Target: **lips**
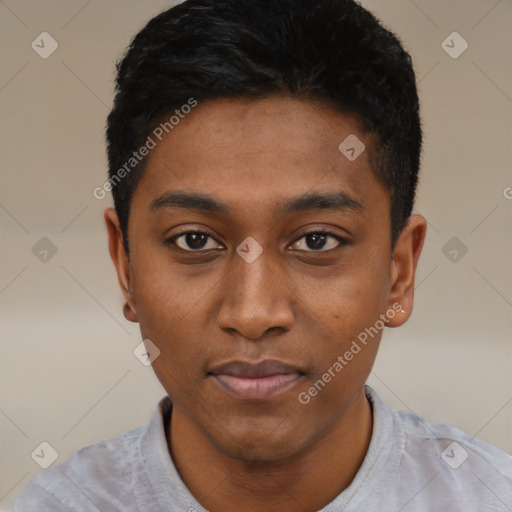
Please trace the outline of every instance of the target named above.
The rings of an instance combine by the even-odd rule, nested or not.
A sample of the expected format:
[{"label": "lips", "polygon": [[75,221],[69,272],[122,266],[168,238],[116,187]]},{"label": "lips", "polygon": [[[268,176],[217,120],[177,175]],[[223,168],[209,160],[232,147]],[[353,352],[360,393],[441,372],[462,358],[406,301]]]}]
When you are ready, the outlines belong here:
[{"label": "lips", "polygon": [[304,376],[304,372],[293,366],[278,360],[265,360],[255,364],[239,361],[232,361],[213,368],[208,374],[221,388],[240,399],[249,400],[265,400],[292,387]]}]

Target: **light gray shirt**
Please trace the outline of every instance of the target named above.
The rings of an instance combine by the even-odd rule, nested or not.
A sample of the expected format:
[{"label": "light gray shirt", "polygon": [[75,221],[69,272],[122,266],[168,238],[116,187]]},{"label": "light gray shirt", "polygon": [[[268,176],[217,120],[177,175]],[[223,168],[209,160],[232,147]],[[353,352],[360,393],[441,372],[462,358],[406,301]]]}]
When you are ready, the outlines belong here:
[{"label": "light gray shirt", "polygon": [[[374,422],[370,445],[362,465],[350,485],[320,512],[512,512],[512,456],[493,446],[473,437],[450,425],[432,423],[421,417],[408,412],[398,412],[388,408],[374,390],[366,386],[365,391],[372,407]],[[172,410],[172,403],[166,395],[154,410],[149,424],[80,449],[63,463],[37,474],[20,492],[13,503],[13,512],[102,512],[119,511],[158,512],[163,511],[206,512],[189,491],[179,476],[168,450],[165,432]]]}]

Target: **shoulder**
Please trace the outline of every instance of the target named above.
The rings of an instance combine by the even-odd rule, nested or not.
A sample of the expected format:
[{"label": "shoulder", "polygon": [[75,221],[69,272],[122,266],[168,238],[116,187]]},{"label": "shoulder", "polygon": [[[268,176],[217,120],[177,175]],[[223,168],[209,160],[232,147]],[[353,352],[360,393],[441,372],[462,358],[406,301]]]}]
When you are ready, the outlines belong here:
[{"label": "shoulder", "polygon": [[54,512],[67,511],[65,512],[108,510],[128,510],[122,506],[124,502],[130,500],[132,491],[130,486],[133,472],[140,471],[143,461],[140,450],[140,440],[146,429],[145,427],[140,427],[116,436],[110,437],[76,451],[63,463],[39,473],[27,483],[16,497],[12,506],[13,512],[50,511]]},{"label": "shoulder", "polygon": [[407,475],[421,475],[422,481],[429,477],[429,493],[462,497],[471,504],[493,504],[497,507],[512,506],[512,456],[495,446],[472,436],[452,425],[431,422],[424,418],[413,413],[393,411],[394,420],[398,430],[402,432],[404,446],[400,466],[404,481],[408,480]]},{"label": "shoulder", "polygon": [[390,510],[413,510],[417,512],[429,512],[434,509],[449,512],[479,512],[512,510],[512,456],[497,447],[468,434],[453,425],[432,422],[417,414],[390,409],[372,388],[366,385],[366,394],[373,406],[374,416],[374,428],[369,453],[363,464],[361,479],[356,482],[353,499],[354,506],[364,507],[369,512],[380,510],[381,500],[386,500]]},{"label": "shoulder", "polygon": [[426,446],[430,449],[436,448],[440,457],[449,463],[448,467],[460,466],[473,455],[473,459],[479,459],[490,463],[505,476],[512,480],[512,456],[499,448],[474,436],[472,436],[453,425],[441,423],[434,423],[421,416],[409,412],[399,411],[393,411],[395,418],[401,425],[409,443],[413,443]]}]

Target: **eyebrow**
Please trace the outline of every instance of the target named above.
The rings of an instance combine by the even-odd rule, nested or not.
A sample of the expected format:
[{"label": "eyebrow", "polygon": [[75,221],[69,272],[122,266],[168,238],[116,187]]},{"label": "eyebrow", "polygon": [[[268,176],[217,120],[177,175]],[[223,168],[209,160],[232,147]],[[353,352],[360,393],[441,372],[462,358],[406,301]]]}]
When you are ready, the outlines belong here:
[{"label": "eyebrow", "polygon": [[[363,203],[351,197],[346,193],[338,191],[318,193],[310,193],[294,198],[286,200],[284,203],[277,205],[276,214],[285,215],[304,212],[317,209],[322,210],[340,211],[344,212],[349,211],[362,211],[366,209]],[[157,198],[151,203],[150,211],[155,212],[159,210],[170,208],[178,208],[194,210],[206,213],[211,213],[219,215],[230,215],[233,209],[228,205],[219,201],[212,197],[202,194],[177,191],[175,192],[168,192]]]}]

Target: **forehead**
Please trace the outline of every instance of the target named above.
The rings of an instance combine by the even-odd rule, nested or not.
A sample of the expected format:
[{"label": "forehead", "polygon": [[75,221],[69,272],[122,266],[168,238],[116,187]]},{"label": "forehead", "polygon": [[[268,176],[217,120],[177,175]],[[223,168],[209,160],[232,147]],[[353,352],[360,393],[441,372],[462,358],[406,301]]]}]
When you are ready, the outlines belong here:
[{"label": "forehead", "polygon": [[[232,206],[231,211],[249,207],[263,210],[267,205],[277,212],[276,205],[291,197],[296,197],[316,191],[342,192],[365,206],[385,199],[387,194],[373,174],[369,162],[368,150],[374,139],[362,130],[356,117],[344,114],[323,103],[302,101],[289,98],[272,97],[250,101],[222,99],[201,103],[165,136],[156,145],[149,155],[145,171],[133,200],[140,198],[147,208],[163,194],[174,191],[186,191],[221,198]],[[354,161],[338,148],[345,140],[363,144],[367,147]],[[355,148],[359,152],[362,145]]]}]

